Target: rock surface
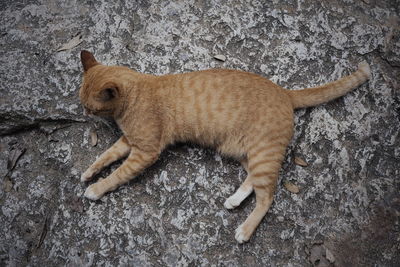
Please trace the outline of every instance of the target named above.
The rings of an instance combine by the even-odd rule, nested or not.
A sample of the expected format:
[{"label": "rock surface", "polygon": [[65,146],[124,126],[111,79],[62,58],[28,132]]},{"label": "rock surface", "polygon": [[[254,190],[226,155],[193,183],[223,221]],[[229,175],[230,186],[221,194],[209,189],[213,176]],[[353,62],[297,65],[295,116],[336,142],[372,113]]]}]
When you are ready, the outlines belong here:
[{"label": "rock surface", "polygon": [[[400,195],[400,97],[399,93],[400,59],[399,5],[390,0],[280,1],[160,1],[52,1],[48,0],[16,1],[6,0],[0,2],[0,76],[0,266],[92,266],[211,266],[296,266],[317,265],[358,266],[365,265],[400,266]],[[318,107],[300,110],[296,114],[295,134],[282,169],[274,204],[249,243],[238,245],[234,238],[234,230],[254,208],[254,195],[233,211],[224,210],[223,204],[245,177],[245,172],[238,163],[220,156],[213,151],[190,145],[176,145],[165,151],[159,161],[135,180],[95,202],[82,198],[86,185],[79,182],[80,175],[95,158],[118,138],[120,132],[112,125],[101,124],[83,116],[78,97],[81,74],[79,52],[83,49],[92,50],[102,63],[127,65],[139,71],[154,74],[172,73],[212,68],[234,68],[258,73],[287,88],[294,89],[313,86],[334,80],[355,70],[359,61],[368,60],[372,69],[372,80],[344,97]],[[84,41],[75,48],[60,52],[55,51],[79,33]],[[289,193],[283,185],[287,180],[301,189],[298,194]],[[98,144],[94,148],[90,143],[90,132],[93,128],[98,133]],[[309,166],[303,167],[294,164],[294,155],[303,157]],[[12,154],[26,149],[12,169]],[[218,53],[227,57],[225,63],[212,58]],[[117,167],[118,162],[99,175],[104,176]]]}]

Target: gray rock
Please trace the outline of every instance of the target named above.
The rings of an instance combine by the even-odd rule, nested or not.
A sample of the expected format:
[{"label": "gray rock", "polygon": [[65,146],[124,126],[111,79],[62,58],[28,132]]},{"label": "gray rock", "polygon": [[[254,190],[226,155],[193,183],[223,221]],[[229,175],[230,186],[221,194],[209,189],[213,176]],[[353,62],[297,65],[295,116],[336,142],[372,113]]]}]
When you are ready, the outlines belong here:
[{"label": "gray rock", "polygon": [[[318,239],[320,247],[328,248],[337,263],[343,266],[367,265],[400,266],[399,229],[400,98],[399,93],[400,58],[398,21],[399,7],[392,1],[268,1],[118,1],[7,1],[0,2],[0,77],[0,180],[0,265],[13,266],[101,265],[108,266],[226,266],[310,265],[317,257],[310,258],[310,252]],[[190,145],[175,145],[165,151],[158,162],[133,181],[95,202],[81,198],[86,186],[79,182],[80,175],[98,155],[120,136],[117,128],[96,122],[83,116],[78,96],[81,74],[79,52],[83,49],[92,50],[103,63],[127,65],[139,71],[154,74],[172,73],[218,67],[239,69],[258,73],[287,88],[294,89],[319,85],[351,73],[363,59],[369,62],[373,73],[370,81],[344,97],[322,106],[296,111],[295,135],[287,153],[274,204],[248,244],[238,245],[234,239],[234,230],[254,208],[254,195],[233,211],[224,210],[223,202],[243,181],[246,173],[237,162],[221,157],[213,151]],[[8,176],[6,167],[10,152],[15,147],[27,149]],[[84,42],[71,50],[56,52],[57,48],[81,32]],[[282,186],[287,179],[301,187],[299,194],[288,193]],[[294,165],[293,154],[302,156],[309,165],[305,168]],[[96,128],[98,143],[96,147],[90,146],[90,128]],[[212,59],[215,54],[224,54],[228,60],[222,62]],[[118,166],[117,162],[98,176],[105,176]],[[4,179],[12,183],[11,190],[3,188]],[[330,265],[324,254],[322,249],[320,261]]]}]

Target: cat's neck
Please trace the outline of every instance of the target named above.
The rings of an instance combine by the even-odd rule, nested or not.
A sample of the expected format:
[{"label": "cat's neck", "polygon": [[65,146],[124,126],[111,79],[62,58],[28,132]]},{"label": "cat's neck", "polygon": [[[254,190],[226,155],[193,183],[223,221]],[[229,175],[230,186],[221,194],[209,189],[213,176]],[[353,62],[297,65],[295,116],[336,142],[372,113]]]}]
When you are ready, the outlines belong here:
[{"label": "cat's neck", "polygon": [[156,76],[147,74],[141,74],[133,71],[129,76],[129,78],[125,77],[124,95],[119,107],[114,114],[114,119],[117,123],[123,132],[128,132],[133,131],[136,129],[131,129],[137,120],[147,120],[143,117],[150,116],[152,121],[157,120],[156,124],[163,130],[162,136],[172,136],[174,131],[176,98],[180,96],[176,95],[181,91],[181,74]]}]

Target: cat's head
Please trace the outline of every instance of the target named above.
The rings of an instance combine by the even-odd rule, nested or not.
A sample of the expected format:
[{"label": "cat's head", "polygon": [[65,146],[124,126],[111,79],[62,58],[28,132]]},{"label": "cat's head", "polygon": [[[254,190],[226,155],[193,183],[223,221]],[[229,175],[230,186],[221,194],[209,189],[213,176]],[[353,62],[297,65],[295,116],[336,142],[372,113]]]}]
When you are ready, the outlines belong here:
[{"label": "cat's head", "polygon": [[121,106],[122,90],[122,85],[119,78],[120,68],[123,67],[111,66],[107,66],[103,65],[96,60],[92,53],[84,50],[81,53],[81,61],[84,69],[83,80],[79,93],[80,99],[86,114],[104,117],[113,117],[118,108]]}]

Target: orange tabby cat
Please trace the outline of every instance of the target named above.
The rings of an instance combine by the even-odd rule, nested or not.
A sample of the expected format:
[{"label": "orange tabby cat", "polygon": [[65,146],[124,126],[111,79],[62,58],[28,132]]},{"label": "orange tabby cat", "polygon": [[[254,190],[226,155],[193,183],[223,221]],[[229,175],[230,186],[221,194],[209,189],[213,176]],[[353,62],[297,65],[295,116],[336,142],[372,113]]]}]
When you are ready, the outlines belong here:
[{"label": "orange tabby cat", "polygon": [[81,51],[81,59],[84,70],[83,83],[80,89],[80,99],[86,111],[94,115],[113,117],[123,132],[123,136],[110,148],[105,152],[82,174],[81,181],[88,181],[104,167],[123,157],[127,157],[120,167],[107,177],[89,186],[83,195],[92,200],[97,200],[106,193],[131,180],[147,167],[156,161],[162,150],[169,144],[179,141],[191,141],[214,147],[221,153],[239,159],[249,175],[234,194],[228,198],[224,204],[226,208],[231,209],[237,206],[254,191],[256,195],[256,206],[245,222],[237,228],[235,238],[240,243],[247,241],[271,206],[277,182],[279,169],[284,158],[286,148],[293,134],[293,109],[314,106],[341,96],[368,80],[371,75],[369,65],[364,62],[359,65],[359,69],[351,75],[319,87],[302,90],[286,90],[259,75],[235,70],[217,69],[180,74],[157,76],[138,73],[126,67],[101,65],[89,51]]}]

